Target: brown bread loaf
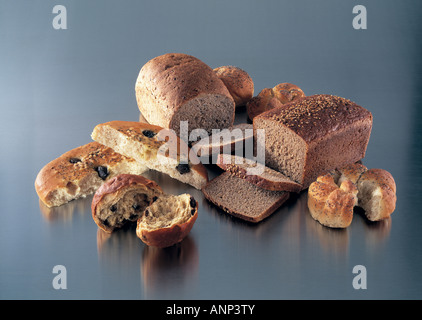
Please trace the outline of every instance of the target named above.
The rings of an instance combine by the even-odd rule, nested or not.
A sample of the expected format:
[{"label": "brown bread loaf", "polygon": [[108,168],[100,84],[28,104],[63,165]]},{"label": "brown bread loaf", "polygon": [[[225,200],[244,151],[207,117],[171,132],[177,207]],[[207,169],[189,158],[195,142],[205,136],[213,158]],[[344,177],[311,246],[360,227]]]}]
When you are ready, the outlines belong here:
[{"label": "brown bread loaf", "polygon": [[[369,111],[349,100],[340,97],[329,95],[316,95],[305,97],[290,103],[263,113],[253,119],[254,130],[265,129],[265,164],[270,167],[282,173],[306,188],[320,175],[336,168],[340,168],[364,158],[372,127],[372,115]],[[257,143],[263,143],[258,139]]]},{"label": "brown bread loaf", "polygon": [[137,103],[140,111],[148,123],[174,130],[180,137],[180,121],[188,121],[188,134],[194,129],[200,128],[204,129],[210,134],[212,129],[220,129],[227,128],[233,125],[235,110],[235,103],[227,88],[222,81],[210,67],[200,60],[190,55],[178,53],[168,53],[152,59],[142,67],[137,78],[135,88]]}]

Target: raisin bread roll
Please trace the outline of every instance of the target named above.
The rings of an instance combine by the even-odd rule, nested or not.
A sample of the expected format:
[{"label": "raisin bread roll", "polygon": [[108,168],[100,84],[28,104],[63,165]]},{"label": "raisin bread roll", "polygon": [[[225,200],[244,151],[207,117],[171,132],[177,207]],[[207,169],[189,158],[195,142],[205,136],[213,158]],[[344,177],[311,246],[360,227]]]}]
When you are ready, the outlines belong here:
[{"label": "raisin bread roll", "polygon": [[180,195],[167,195],[161,196],[149,206],[144,211],[137,223],[136,234],[146,244],[150,246],[163,248],[171,246],[182,241],[190,232],[198,216],[198,203],[193,197],[188,194]]},{"label": "raisin bread roll", "polygon": [[283,105],[284,104],[294,101],[305,96],[304,92],[297,86],[293,84],[287,83],[281,83],[271,88],[265,88],[255,97],[248,101],[246,105],[249,119],[253,120],[254,117],[264,112]]},{"label": "raisin bread roll", "polygon": [[145,123],[125,121],[113,121],[101,124],[95,127],[92,133],[93,140],[103,144],[124,155],[132,158],[141,164],[151,169],[167,174],[173,178],[199,189],[208,181],[208,174],[206,169],[195,154],[191,152],[187,145],[170,130],[161,128],[161,127]]},{"label": "raisin bread roll", "polygon": [[152,59],[142,67],[137,78],[135,88],[137,103],[140,111],[148,123],[174,130],[180,137],[180,121],[188,121],[188,134],[194,129],[200,128],[205,129],[210,135],[212,129],[220,129],[227,128],[233,125],[235,110],[235,102],[223,82],[210,67],[200,60],[190,55],[177,53],[168,53]]},{"label": "raisin bread roll", "polygon": [[214,71],[221,80],[223,81],[234,100],[236,107],[245,106],[248,101],[253,97],[254,89],[254,84],[252,79],[246,71],[237,67],[233,66],[220,66],[222,67],[215,68]]},{"label": "raisin bread roll", "polygon": [[35,181],[35,189],[41,201],[48,207],[53,207],[60,206],[72,200],[85,197],[94,193],[105,181],[119,174],[123,173],[140,174],[149,169],[146,166],[130,158],[117,153],[112,149],[97,142],[92,142],[71,150],[45,165],[38,174]]},{"label": "raisin bread roll", "polygon": [[369,111],[349,100],[340,97],[329,95],[316,95],[302,98],[295,101],[273,109],[256,116],[253,121],[254,130],[265,129],[265,144],[258,138],[257,143],[264,144],[265,152],[265,164],[269,167],[282,173],[293,180],[307,188],[318,176],[336,168],[340,168],[364,158],[372,127],[372,115]]},{"label": "raisin bread roll", "polygon": [[139,175],[121,174],[109,180],[100,187],[96,192],[93,198],[91,206],[92,216],[96,224],[105,232],[110,233],[117,229],[121,228],[127,224],[136,222],[143,212],[146,207],[163,194],[162,189],[153,181]]}]

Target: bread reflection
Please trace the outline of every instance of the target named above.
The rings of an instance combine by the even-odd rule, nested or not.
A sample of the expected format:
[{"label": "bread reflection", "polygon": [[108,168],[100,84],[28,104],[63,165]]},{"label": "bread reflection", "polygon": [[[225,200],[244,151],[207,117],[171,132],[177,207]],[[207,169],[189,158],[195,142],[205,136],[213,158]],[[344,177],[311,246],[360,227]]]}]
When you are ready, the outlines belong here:
[{"label": "bread reflection", "polygon": [[182,287],[186,285],[192,286],[197,280],[199,264],[199,255],[197,247],[194,240],[191,236],[187,236],[182,242],[167,248],[159,248],[147,246],[144,247],[141,260],[141,281],[145,294],[150,297],[158,293],[161,297],[168,290],[174,287]]},{"label": "bread reflection", "polygon": [[73,200],[63,205],[56,207],[48,207],[39,199],[39,205],[40,211],[43,216],[46,220],[50,222],[57,221],[71,221],[74,214],[83,214],[88,211],[90,212],[90,208],[92,200],[92,196],[87,196],[89,197]]}]

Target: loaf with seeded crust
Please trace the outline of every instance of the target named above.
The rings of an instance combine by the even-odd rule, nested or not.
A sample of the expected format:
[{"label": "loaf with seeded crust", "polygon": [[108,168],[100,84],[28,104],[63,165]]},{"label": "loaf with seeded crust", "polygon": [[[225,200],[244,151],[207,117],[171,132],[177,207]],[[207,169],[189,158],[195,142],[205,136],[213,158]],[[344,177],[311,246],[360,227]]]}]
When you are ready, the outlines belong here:
[{"label": "loaf with seeded crust", "polygon": [[235,110],[235,103],[227,88],[223,82],[209,66],[197,58],[190,55],[179,53],[168,53],[149,60],[140,70],[135,86],[136,98],[139,109],[142,114],[149,123],[174,130],[179,137],[181,133],[181,121],[188,121],[188,133],[197,128],[205,129],[210,134],[212,129],[220,129],[227,128],[233,125]]},{"label": "loaf with seeded crust", "polygon": [[[282,173],[306,188],[320,175],[336,168],[340,168],[364,158],[369,140],[372,127],[372,114],[366,109],[347,99],[331,95],[314,95],[299,99],[295,101],[265,112],[255,117],[253,121],[254,130],[261,129],[265,130],[265,164],[270,167]],[[264,144],[258,137],[257,143]]]}]

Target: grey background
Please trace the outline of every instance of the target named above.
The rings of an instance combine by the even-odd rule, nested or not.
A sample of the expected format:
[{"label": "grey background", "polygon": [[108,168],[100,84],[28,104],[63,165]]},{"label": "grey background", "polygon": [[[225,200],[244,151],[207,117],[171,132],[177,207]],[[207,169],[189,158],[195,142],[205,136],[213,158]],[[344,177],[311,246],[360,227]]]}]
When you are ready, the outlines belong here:
[{"label": "grey background", "polygon": [[[0,103],[1,111],[0,142],[0,299],[418,299],[422,298],[421,171],[421,125],[422,82],[421,47],[422,30],[420,20],[422,6],[420,1],[353,0],[247,1],[44,1],[0,0]],[[189,237],[179,246],[164,250],[147,248],[130,229],[107,237],[99,232],[90,215],[90,198],[73,202],[49,213],[41,210],[34,186],[35,175],[45,164],[68,150],[91,141],[89,135],[96,124],[112,120],[137,120],[139,115],[134,94],[134,84],[140,68],[150,59],[167,52],[181,52],[194,55],[211,66],[236,65],[246,70],[255,81],[255,92],[282,82],[298,84],[307,94],[328,93],[346,97],[369,109],[374,115],[373,131],[364,163],[371,168],[382,168],[391,172],[396,179],[398,200],[396,210],[389,221],[370,223],[358,212],[348,230],[334,230],[322,227],[310,217],[306,204],[306,192],[292,198],[270,218],[255,226],[231,218],[217,210],[204,200],[200,192],[157,173],[147,174],[170,193],[190,192],[200,200],[200,215]],[[358,4],[366,5],[368,15],[368,30],[354,30],[352,8]],[[363,265],[368,269],[367,290],[355,290],[352,285],[354,265]],[[57,3],[67,7],[67,30],[54,30],[52,9]],[[53,267],[60,264],[67,268],[67,290],[56,290],[52,288]],[[245,120],[245,114],[240,110],[235,121]],[[210,176],[219,172],[210,167]]]}]

